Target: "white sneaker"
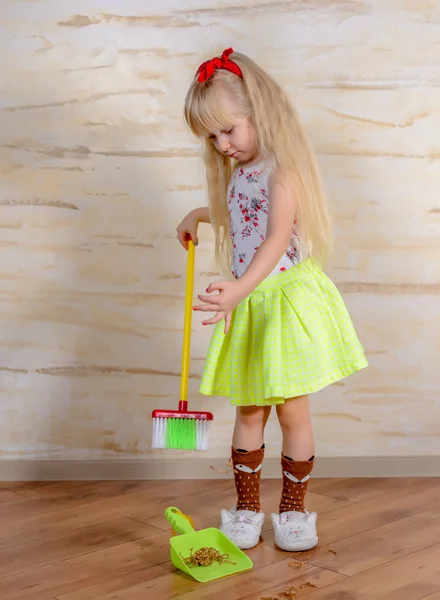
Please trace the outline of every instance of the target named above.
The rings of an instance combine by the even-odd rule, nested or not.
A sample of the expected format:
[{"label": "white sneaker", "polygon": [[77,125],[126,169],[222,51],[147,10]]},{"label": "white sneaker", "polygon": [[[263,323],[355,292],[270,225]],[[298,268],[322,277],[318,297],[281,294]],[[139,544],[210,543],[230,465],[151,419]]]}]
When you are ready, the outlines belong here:
[{"label": "white sneaker", "polygon": [[221,513],[221,523],[220,530],[234,543],[242,550],[249,549],[257,545],[260,539],[265,516],[262,512],[258,513],[254,511],[233,509],[229,511],[222,508]]},{"label": "white sneaker", "polygon": [[317,513],[289,511],[280,514],[274,513],[271,515],[273,524],[276,544],[280,549],[290,552],[307,551],[318,545],[318,537],[316,527]]}]

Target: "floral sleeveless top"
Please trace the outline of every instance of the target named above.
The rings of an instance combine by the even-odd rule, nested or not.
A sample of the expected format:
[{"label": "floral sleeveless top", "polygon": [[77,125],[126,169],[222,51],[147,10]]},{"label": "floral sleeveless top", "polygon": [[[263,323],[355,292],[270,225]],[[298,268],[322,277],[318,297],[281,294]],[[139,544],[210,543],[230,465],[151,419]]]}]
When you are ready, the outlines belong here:
[{"label": "floral sleeveless top", "polygon": [[[233,276],[237,279],[243,275],[257,250],[266,237],[269,204],[268,185],[270,170],[262,164],[236,169],[229,184],[228,191],[228,208],[230,216],[230,233],[232,244],[232,260],[231,269]],[[270,275],[272,275],[289,269],[300,262],[299,253],[300,245],[298,236],[293,229],[291,239],[285,253],[281,258]]]}]

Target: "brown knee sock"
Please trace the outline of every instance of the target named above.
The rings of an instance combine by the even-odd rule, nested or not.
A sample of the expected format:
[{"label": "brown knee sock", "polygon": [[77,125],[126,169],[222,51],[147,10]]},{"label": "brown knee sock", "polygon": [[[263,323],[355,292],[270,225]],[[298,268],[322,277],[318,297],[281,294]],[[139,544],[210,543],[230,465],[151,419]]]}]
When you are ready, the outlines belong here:
[{"label": "brown knee sock", "polygon": [[234,472],[237,495],[237,501],[236,510],[248,510],[260,512],[260,486],[261,470],[264,457],[264,444],[260,449],[251,451],[232,449],[232,461]]},{"label": "brown knee sock", "polygon": [[309,478],[314,465],[314,456],[308,461],[296,461],[282,455],[281,462],[283,474],[283,487],[282,496],[279,509],[280,513],[291,511],[305,512],[304,499],[306,494]]}]

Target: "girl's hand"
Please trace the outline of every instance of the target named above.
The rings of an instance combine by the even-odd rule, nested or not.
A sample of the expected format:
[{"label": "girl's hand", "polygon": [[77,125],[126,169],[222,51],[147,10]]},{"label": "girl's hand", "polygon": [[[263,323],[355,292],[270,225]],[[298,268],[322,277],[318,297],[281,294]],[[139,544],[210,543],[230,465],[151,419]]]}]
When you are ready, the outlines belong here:
[{"label": "girl's hand", "polygon": [[188,243],[191,239],[196,247],[198,244],[198,227],[200,223],[210,223],[209,211],[208,207],[201,207],[195,209],[188,214],[179,225],[177,228],[177,235],[180,242],[185,249],[188,250]]},{"label": "girl's hand", "polygon": [[216,312],[215,316],[207,321],[203,321],[203,325],[219,323],[224,317],[225,321],[225,334],[229,331],[232,313],[238,304],[243,300],[246,295],[239,281],[223,281],[211,284],[206,290],[207,294],[212,294],[215,290],[219,293],[214,295],[198,295],[198,298],[203,304],[195,306],[193,310],[208,312]]},{"label": "girl's hand", "polygon": [[188,246],[189,240],[192,240],[195,246],[199,245],[198,244],[198,238],[197,231],[198,233],[199,220],[197,215],[195,211],[192,211],[186,216],[178,226],[176,230],[178,239],[182,246],[188,251]]},{"label": "girl's hand", "polygon": [[214,325],[221,321],[223,318],[225,321],[225,326],[224,330],[225,334],[227,334],[230,328],[232,316],[232,312],[230,312],[226,313],[222,311],[218,311],[214,317],[206,321],[201,322],[204,325]]}]

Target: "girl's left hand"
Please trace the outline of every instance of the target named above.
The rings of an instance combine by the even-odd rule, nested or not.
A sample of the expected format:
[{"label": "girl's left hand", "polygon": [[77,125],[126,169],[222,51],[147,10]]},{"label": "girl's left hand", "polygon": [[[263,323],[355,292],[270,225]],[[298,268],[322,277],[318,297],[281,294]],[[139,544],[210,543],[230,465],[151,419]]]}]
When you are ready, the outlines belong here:
[{"label": "girl's left hand", "polygon": [[198,295],[198,299],[204,303],[196,306],[193,309],[197,311],[214,312],[218,313],[212,318],[202,323],[205,325],[219,323],[224,317],[225,321],[225,334],[229,331],[232,313],[238,304],[243,300],[245,296],[241,287],[238,281],[227,281],[223,282],[218,282],[211,284],[206,291],[208,295],[215,291],[220,292],[214,296],[206,295]]}]

